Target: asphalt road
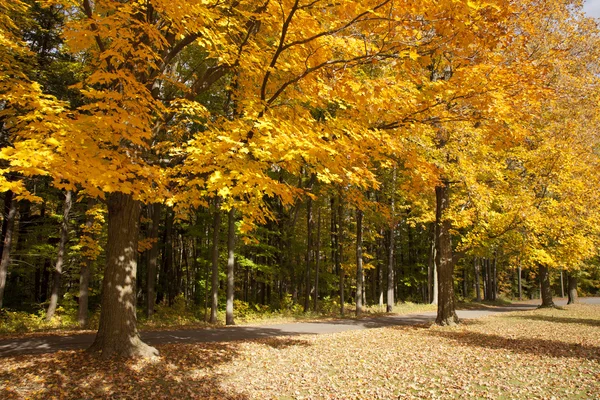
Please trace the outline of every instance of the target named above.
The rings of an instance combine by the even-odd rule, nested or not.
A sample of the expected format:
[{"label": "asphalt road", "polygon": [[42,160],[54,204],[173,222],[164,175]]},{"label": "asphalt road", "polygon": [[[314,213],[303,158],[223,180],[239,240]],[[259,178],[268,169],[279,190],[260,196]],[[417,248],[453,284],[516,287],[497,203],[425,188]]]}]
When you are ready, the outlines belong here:
[{"label": "asphalt road", "polygon": [[[189,330],[157,331],[141,332],[141,337],[147,344],[154,345],[178,343],[221,342],[239,340],[249,340],[268,337],[301,335],[306,334],[323,334],[383,327],[425,324],[433,322],[436,316],[435,311],[415,314],[383,316],[370,318],[313,322],[300,322],[279,324],[234,326],[226,327]],[[54,335],[34,336],[12,339],[0,339],[0,357],[5,356],[48,353],[64,350],[71,350],[84,349],[91,345],[95,335],[87,333],[62,336]],[[473,310],[457,310],[460,319],[473,319],[504,312],[521,311],[534,309],[539,305],[538,301],[511,304],[511,306]],[[600,298],[580,298],[581,302],[589,304],[600,304]],[[554,304],[561,305],[567,304],[565,299],[556,299]]]}]

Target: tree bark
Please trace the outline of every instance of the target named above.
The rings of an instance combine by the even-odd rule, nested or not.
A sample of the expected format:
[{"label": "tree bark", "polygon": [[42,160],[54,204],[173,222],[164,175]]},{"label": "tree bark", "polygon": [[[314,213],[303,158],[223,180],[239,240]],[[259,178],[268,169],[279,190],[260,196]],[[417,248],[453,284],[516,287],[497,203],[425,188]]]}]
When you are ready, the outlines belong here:
[{"label": "tree bark", "polygon": [[520,261],[519,260],[518,271],[518,299],[521,300],[522,300],[522,269]]},{"label": "tree bark", "polygon": [[[81,328],[83,328],[87,325],[88,319],[89,286],[93,259],[89,256],[85,255],[82,261],[81,266],[79,288],[78,315],[78,323]],[[88,199],[86,221],[84,234],[90,236],[94,220],[93,216],[90,212],[95,204],[95,200],[91,198]],[[91,251],[87,247],[84,251]],[[93,240],[93,238],[89,236],[89,240]]]},{"label": "tree bark", "polygon": [[8,272],[8,267],[10,263],[10,252],[12,244],[14,229],[14,223],[17,212],[16,203],[17,203],[14,199],[14,195],[12,191],[7,191],[5,194],[5,205],[4,209],[5,211],[3,227],[3,232],[2,253],[0,261],[0,310],[3,306],[3,298],[6,285],[6,280]]},{"label": "tree bark", "polygon": [[448,207],[449,203],[449,184],[444,181],[441,186],[436,186],[436,247],[437,251],[436,258],[439,294],[436,324],[444,326],[457,324],[459,320],[455,310],[455,306],[453,276],[453,271],[454,267],[453,262],[450,231],[451,224],[449,220],[445,218],[444,214]]},{"label": "tree bark", "polygon": [[437,267],[438,263],[437,258],[437,249],[435,243],[435,237],[431,244],[432,262],[433,288],[433,292],[431,304],[438,305],[439,301],[439,286],[438,271]]},{"label": "tree bark", "polygon": [[227,287],[226,320],[226,325],[234,325],[234,291],[235,287],[234,272],[235,256],[234,252],[235,248],[235,208],[230,208],[228,215],[228,251],[227,274]]},{"label": "tree bark", "polygon": [[154,242],[148,252],[147,282],[147,295],[146,314],[148,318],[151,318],[154,312],[156,301],[156,284],[158,268],[159,240],[159,229],[162,205],[158,203],[150,204],[148,208],[150,212],[151,223],[150,236],[154,241]]},{"label": "tree bark", "polygon": [[578,302],[577,281],[577,277],[572,273],[568,273],[567,281],[568,289],[568,303],[566,304],[574,304]]},{"label": "tree bark", "polygon": [[213,225],[212,259],[212,271],[211,294],[211,310],[210,323],[214,324],[217,323],[218,292],[219,286],[219,240],[220,232],[221,216],[218,201],[216,204]]},{"label": "tree bark", "polygon": [[68,190],[65,194],[65,199],[63,211],[63,219],[61,225],[61,230],[57,258],[53,275],[53,282],[49,306],[46,315],[46,321],[50,321],[54,315],[57,307],[64,262],[66,244],[68,239],[69,221],[69,216],[72,205],[72,192]]},{"label": "tree bark", "polygon": [[312,263],[312,247],[313,249],[312,237],[313,225],[314,225],[312,209],[312,198],[309,196],[307,206],[307,241],[306,258],[305,281],[305,289],[304,308],[304,312],[308,312],[310,308],[310,296],[311,288],[310,275],[310,271]]},{"label": "tree bark", "polygon": [[555,304],[553,302],[552,293],[550,283],[549,270],[544,264],[539,264],[539,274],[541,289],[541,295],[542,303],[540,308],[548,308],[555,307]]},{"label": "tree bark", "polygon": [[364,281],[363,268],[363,259],[362,252],[363,232],[362,226],[363,218],[363,211],[358,208],[356,213],[357,225],[356,253],[357,266],[356,285],[357,286],[356,293],[356,316],[358,316],[362,313],[363,301],[363,285]]},{"label": "tree bark", "polygon": [[395,231],[393,222],[390,226],[389,235],[387,267],[387,283],[386,306],[386,312],[390,313],[393,312],[393,307],[395,303],[394,294],[394,241]]},{"label": "tree bark", "polygon": [[494,252],[494,256],[492,270],[492,280],[493,278],[492,287],[492,300],[496,302],[498,295],[498,288],[497,267],[497,256],[496,252]]},{"label": "tree bark", "polygon": [[94,342],[89,350],[101,352],[102,359],[114,356],[129,357],[148,357],[158,355],[157,350],[141,341],[136,326],[136,292],[137,250],[140,214],[141,208],[140,203],[134,200],[132,195],[117,192],[108,194],[108,241],[106,247],[106,268],[104,274],[101,302],[101,309],[99,329]]},{"label": "tree bark", "polygon": [[318,309],[319,286],[320,252],[321,230],[321,210],[319,207],[317,215],[317,235],[316,239],[315,260],[315,284],[314,307],[315,313]]},{"label": "tree bark", "polygon": [[344,288],[345,273],[342,266],[343,254],[343,230],[342,226],[343,218],[343,205],[341,200],[341,196],[338,196],[338,200],[337,211],[338,215],[337,220],[337,247],[336,262],[338,266],[339,274],[339,282],[340,304],[340,315],[344,317],[345,309],[345,286]]}]

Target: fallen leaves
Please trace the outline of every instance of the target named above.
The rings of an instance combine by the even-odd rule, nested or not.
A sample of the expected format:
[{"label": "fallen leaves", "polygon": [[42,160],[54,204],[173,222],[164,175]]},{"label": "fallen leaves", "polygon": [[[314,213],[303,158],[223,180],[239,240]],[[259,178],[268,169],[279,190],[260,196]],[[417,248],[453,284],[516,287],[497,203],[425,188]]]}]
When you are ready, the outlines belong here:
[{"label": "fallen leaves", "polygon": [[507,314],[471,321],[453,328],[419,326],[378,328],[316,336],[283,337],[225,343],[180,344],[160,346],[161,357],[149,360],[118,360],[102,361],[83,352],[68,351],[53,354],[10,357],[3,358],[0,368],[0,397],[4,399],[90,398],[149,399],[314,399],[463,398],[594,398],[600,393],[600,306],[576,305],[563,310],[539,310]]}]

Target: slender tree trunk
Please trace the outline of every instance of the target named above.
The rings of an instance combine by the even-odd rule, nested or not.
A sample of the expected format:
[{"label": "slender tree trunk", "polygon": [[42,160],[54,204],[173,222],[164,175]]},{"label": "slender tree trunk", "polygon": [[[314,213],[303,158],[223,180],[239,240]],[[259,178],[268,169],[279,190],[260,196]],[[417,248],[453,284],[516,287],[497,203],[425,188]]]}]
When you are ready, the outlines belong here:
[{"label": "slender tree trunk", "polygon": [[477,257],[474,257],[473,261],[474,265],[475,281],[476,301],[481,302],[481,298],[480,277],[480,271]]},{"label": "slender tree trunk", "polygon": [[380,231],[380,238],[377,242],[379,246],[377,251],[378,255],[377,280],[377,288],[378,302],[380,310],[383,310],[384,304],[384,284],[383,286],[384,278],[384,269],[386,269],[387,264],[386,260],[385,243],[385,232],[383,228]]},{"label": "slender tree trunk", "polygon": [[388,251],[387,264],[387,277],[386,312],[391,313],[393,312],[393,307],[395,303],[394,294],[394,250],[395,240],[394,242],[395,232],[394,225],[393,222],[390,226],[389,235]]},{"label": "slender tree trunk", "polygon": [[148,208],[150,212],[151,221],[150,236],[154,241],[148,253],[147,284],[147,305],[146,309],[147,317],[151,318],[154,312],[154,308],[156,303],[156,284],[158,268],[159,240],[159,229],[162,205],[158,203],[150,204]]},{"label": "slender tree trunk", "polygon": [[[88,317],[88,310],[89,288],[92,264],[93,261],[91,257],[86,255],[82,260],[80,276],[79,289],[78,316],[78,323],[81,328],[85,327],[87,325]],[[95,200],[89,197],[87,207],[87,213],[86,217],[85,230],[84,234],[88,236],[89,240],[93,240],[91,229],[94,221],[94,217],[91,212],[95,204]],[[87,247],[84,251],[84,253],[91,250]]]},{"label": "slender tree trunk", "polygon": [[212,257],[212,272],[211,295],[211,310],[210,323],[214,324],[217,323],[218,294],[219,284],[219,240],[220,232],[221,216],[218,201],[216,204],[213,225]]},{"label": "slender tree trunk", "polygon": [[431,250],[433,256],[432,261],[433,259],[433,269],[432,267],[433,274],[433,293],[432,300],[431,304],[438,305],[439,299],[439,286],[438,271],[437,264],[438,266],[437,250],[434,239]]},{"label": "slender tree trunk", "polygon": [[234,291],[235,287],[234,272],[235,256],[234,252],[235,248],[235,208],[230,208],[228,216],[228,251],[227,274],[227,293],[226,316],[226,325],[234,325]]},{"label": "slender tree trunk", "polygon": [[442,186],[436,187],[436,250],[437,248],[436,260],[438,275],[438,280],[439,294],[436,324],[444,326],[457,324],[459,320],[455,310],[453,274],[453,262],[450,231],[451,226],[450,222],[444,215],[448,207],[449,199],[449,183],[443,182]]},{"label": "slender tree trunk", "polygon": [[314,307],[315,313],[318,309],[319,287],[320,252],[321,232],[321,210],[319,207],[317,215],[317,235],[316,239],[315,260],[315,284]]},{"label": "slender tree trunk", "polygon": [[17,203],[14,199],[14,195],[12,191],[7,191],[5,194],[5,206],[4,208],[5,212],[3,224],[3,232],[2,253],[0,261],[0,310],[3,306],[3,299],[8,271],[8,267],[10,263],[10,251],[11,249],[14,231],[14,223],[17,212],[16,203]]},{"label": "slender tree trunk", "polygon": [[169,306],[172,306],[175,300],[174,289],[176,283],[174,277],[175,275],[173,253],[174,253],[173,236],[174,210],[169,208],[166,210],[165,221],[164,243],[163,262],[163,269],[161,273],[163,285],[163,290],[167,298],[167,302]]},{"label": "slender tree trunk", "polygon": [[560,271],[560,275],[561,293],[561,298],[563,298],[565,297],[564,284],[564,277],[563,270]]},{"label": "slender tree trunk", "polygon": [[518,298],[521,302],[522,298],[522,269],[520,261],[519,260],[518,269]]},{"label": "slender tree trunk", "polygon": [[344,317],[345,309],[345,286],[344,288],[345,273],[342,267],[343,253],[343,229],[342,225],[343,221],[343,207],[342,200],[341,196],[338,196],[338,200],[337,211],[338,215],[337,220],[337,253],[336,262],[338,266],[339,274],[339,282],[340,304],[340,315]]},{"label": "slender tree trunk", "polygon": [[541,289],[541,297],[542,301],[541,308],[546,308],[555,307],[555,304],[553,302],[552,293],[550,283],[549,270],[544,264],[539,264],[539,273]]},{"label": "slender tree trunk", "polygon": [[463,297],[466,301],[466,299],[468,295],[468,280],[467,282],[468,274],[466,266],[464,269],[463,267]]},{"label": "slender tree trunk", "polygon": [[136,326],[136,291],[137,249],[141,206],[131,195],[118,192],[108,194],[108,240],[106,248],[106,258],[107,262],[103,281],[99,329],[90,351],[100,351],[103,359],[114,356],[131,357],[141,356],[146,357],[158,355],[157,350],[141,341]]},{"label": "slender tree trunk", "polygon": [[358,316],[362,313],[363,301],[363,289],[364,284],[363,263],[362,249],[363,235],[363,230],[362,226],[363,218],[363,211],[358,208],[356,213],[357,225],[356,253],[357,265],[357,274],[356,278],[357,282],[356,297],[355,301],[356,303],[356,315]]},{"label": "slender tree trunk", "polygon": [[578,302],[577,281],[577,277],[572,273],[568,273],[567,281],[568,287],[568,303],[566,304],[574,304]]},{"label": "slender tree trunk", "polygon": [[46,321],[50,321],[54,315],[57,307],[62,275],[65,256],[65,249],[68,238],[69,222],[69,216],[72,205],[72,192],[68,190],[65,194],[65,199],[63,211],[63,219],[61,225],[61,230],[57,258],[53,275],[53,282],[50,303],[46,315]]},{"label": "slender tree trunk", "polygon": [[304,312],[308,312],[310,309],[310,296],[311,288],[310,275],[310,271],[312,263],[313,235],[313,225],[314,225],[312,209],[312,198],[309,197],[307,204],[307,241],[306,258],[305,281],[305,289],[304,308]]},{"label": "slender tree trunk", "polygon": [[498,288],[497,267],[497,256],[495,251],[494,253],[494,257],[492,269],[492,277],[493,281],[492,288],[492,300],[496,302],[498,295]]}]

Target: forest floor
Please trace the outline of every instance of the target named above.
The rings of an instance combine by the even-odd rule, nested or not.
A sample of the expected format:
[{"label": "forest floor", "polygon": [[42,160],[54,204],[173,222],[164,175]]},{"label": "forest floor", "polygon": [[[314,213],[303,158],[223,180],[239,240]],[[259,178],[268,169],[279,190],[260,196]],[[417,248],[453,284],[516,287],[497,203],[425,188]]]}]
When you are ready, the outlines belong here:
[{"label": "forest floor", "polygon": [[436,327],[427,322],[411,325],[386,326],[317,335],[301,334],[219,342],[157,345],[162,356],[147,360],[122,360],[102,361],[80,350],[61,351],[54,353],[2,357],[0,364],[0,399],[50,398],[213,399],[390,398],[570,398],[597,398],[600,391],[600,304],[578,304],[561,308],[499,313],[483,318],[464,320],[458,327]]}]

